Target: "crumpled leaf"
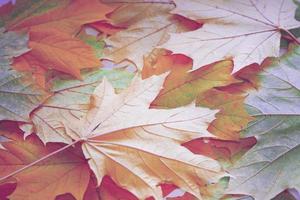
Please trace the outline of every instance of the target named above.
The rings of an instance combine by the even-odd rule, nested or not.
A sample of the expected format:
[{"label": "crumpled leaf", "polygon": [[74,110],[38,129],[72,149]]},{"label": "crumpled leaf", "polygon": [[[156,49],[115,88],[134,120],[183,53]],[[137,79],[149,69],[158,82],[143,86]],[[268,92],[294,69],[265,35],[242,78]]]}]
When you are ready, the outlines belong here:
[{"label": "crumpled leaf", "polygon": [[[30,200],[51,199],[55,199],[56,195],[70,192],[78,199],[82,199],[88,184],[90,175],[90,170],[87,163],[82,154],[77,148],[67,149],[62,153],[57,154],[38,164],[30,167],[29,169],[25,170],[20,173],[13,176],[13,179],[17,182],[17,186],[14,192],[9,197],[9,199],[16,200]],[[9,127],[15,127],[9,129],[13,129],[17,126],[14,124],[6,125],[8,124],[2,123],[0,129],[0,134],[10,138],[11,142],[3,144],[6,150],[0,149],[0,175],[2,177],[26,165],[63,147],[63,144],[48,144],[45,147],[40,140],[34,135],[32,135],[23,140],[23,136],[20,130],[5,130]]]},{"label": "crumpled leaf", "polygon": [[87,68],[91,68],[100,66],[100,62],[97,58],[92,48],[80,40],[73,37],[65,33],[58,31],[54,29],[31,29],[30,33],[30,37],[29,46],[32,50],[14,59],[13,65],[15,69],[22,71],[30,71],[39,78],[40,82],[38,82],[41,86],[45,86],[45,74],[47,70],[53,69],[73,75],[77,78],[81,78],[80,73],[80,69]]},{"label": "crumpled leaf", "polygon": [[[55,94],[45,101],[42,106],[35,111],[31,116],[32,122],[35,126],[28,129],[32,130],[26,133],[29,134],[34,130],[39,137],[44,143],[51,142],[62,142],[69,143],[71,142],[71,138],[65,135],[65,124],[71,119],[79,119],[86,115],[87,112],[90,108],[90,97],[93,93],[95,88],[102,80],[104,76],[110,81],[111,81],[114,87],[118,89],[124,89],[129,83],[133,76],[133,74],[125,70],[108,70],[97,69],[83,73],[83,81],[70,79],[69,77],[53,80],[51,91]],[[29,128],[23,125],[22,128],[24,130]]]},{"label": "crumpled leaf", "polygon": [[[89,162],[91,168],[100,182],[104,175],[109,175],[120,186],[130,191],[139,198],[145,198],[152,195],[158,199],[161,199],[161,192],[157,185],[162,182],[172,182],[201,199],[201,187],[207,184],[217,182],[220,177],[224,175],[218,163],[211,159],[204,156],[195,155],[180,145],[181,142],[189,140],[196,137],[207,136],[212,136],[206,130],[207,124],[213,120],[216,112],[205,108],[195,107],[194,103],[185,107],[168,110],[154,109],[149,109],[150,102],[161,88],[165,75],[158,77],[155,76],[145,80],[140,80],[137,76],[130,87],[118,95],[114,93],[114,89],[105,79],[95,90],[91,103],[91,108],[87,114],[79,120],[77,117],[69,118],[64,118],[65,122],[61,126],[65,133],[65,137],[69,137],[75,140],[84,140],[82,146],[85,155]],[[52,113],[50,106],[48,113]]]},{"label": "crumpled leaf", "polygon": [[35,85],[34,82],[29,75],[19,73],[13,70],[10,70],[10,66],[11,58],[27,51],[26,43],[27,43],[27,35],[20,35],[12,32],[2,33],[3,29],[0,29],[0,42],[1,46],[0,55],[0,120],[29,121],[29,116],[30,112],[40,104],[48,95],[43,89]]},{"label": "crumpled leaf", "polygon": [[196,69],[210,63],[227,58],[232,58],[234,61],[234,68],[233,73],[247,65],[254,63],[260,64],[267,56],[279,56],[280,38],[281,36],[280,31],[299,27],[300,23],[294,19],[295,13],[297,6],[291,1],[248,0],[244,1],[234,0],[230,1],[216,0],[192,0],[188,1],[182,0],[175,0],[176,8],[173,12],[195,20],[201,20],[205,22],[202,28],[191,32],[180,34],[173,34],[168,42],[160,47],[168,49],[176,53],[182,53],[192,58],[194,62],[194,69]]},{"label": "crumpled leaf", "polygon": [[256,199],[270,199],[274,197],[279,193],[287,188],[291,188],[300,189],[300,182],[298,178],[294,178],[300,176],[299,171],[300,150],[299,146],[300,140],[300,111],[299,100],[300,96],[299,73],[299,60],[300,49],[296,48],[291,52],[280,59],[274,59],[272,65],[265,68],[258,76],[262,85],[259,90],[251,90],[248,97],[246,99],[246,103],[249,107],[252,116],[256,117],[256,121],[250,123],[244,132],[245,136],[255,136],[259,142],[250,150],[243,157],[230,171],[233,177],[230,181],[228,193],[239,194],[245,194],[253,196]]},{"label": "crumpled leaf", "polygon": [[230,74],[232,70],[233,64],[231,60],[224,60],[205,66],[200,69],[192,71],[188,71],[187,72],[188,68],[184,67],[176,69],[171,71],[164,84],[164,87],[153,101],[151,104],[151,107],[156,108],[172,108],[189,104],[194,100],[195,100],[197,96],[202,97],[203,93],[214,87],[227,85],[236,82],[236,81]]},{"label": "crumpled leaf", "polygon": [[[26,16],[27,18],[8,28],[11,30],[18,30],[27,29],[31,27],[34,27],[42,29],[49,28],[53,28],[69,34],[75,34],[80,28],[84,24],[106,19],[105,15],[110,12],[116,7],[112,6],[108,6],[104,4],[97,0],[89,0],[88,4],[85,0],[71,0],[63,6],[61,6],[55,9],[44,12],[40,15]],[[42,1],[41,4],[45,4]]]},{"label": "crumpled leaf", "polygon": [[132,4],[128,3],[115,10],[110,16],[111,21],[118,26],[127,27],[127,29],[119,32],[104,40],[109,48],[105,49],[103,57],[114,61],[115,62],[120,62],[127,59],[131,61],[141,70],[143,66],[143,56],[149,54],[155,47],[164,43],[169,39],[169,33],[176,32],[182,32],[190,30],[190,27],[184,25],[177,19],[168,13],[170,11],[174,8],[174,4],[156,4],[142,3]]}]

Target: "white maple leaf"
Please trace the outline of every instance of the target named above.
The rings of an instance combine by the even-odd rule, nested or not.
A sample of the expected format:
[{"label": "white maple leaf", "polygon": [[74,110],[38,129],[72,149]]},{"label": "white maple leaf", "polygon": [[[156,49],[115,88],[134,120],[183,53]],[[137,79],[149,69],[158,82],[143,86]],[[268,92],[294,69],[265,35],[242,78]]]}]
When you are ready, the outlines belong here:
[{"label": "white maple leaf", "polygon": [[195,20],[200,20],[205,22],[202,28],[191,32],[178,34],[172,34],[170,40],[161,47],[171,50],[175,53],[182,53],[191,57],[194,61],[194,70],[202,66],[228,57],[233,58],[235,66],[233,72],[235,72],[247,65],[254,63],[260,63],[265,58],[269,56],[279,56],[281,31],[283,31],[299,27],[300,23],[294,19],[295,11],[297,7],[292,0],[225,0],[175,0],[176,8],[173,12]]}]

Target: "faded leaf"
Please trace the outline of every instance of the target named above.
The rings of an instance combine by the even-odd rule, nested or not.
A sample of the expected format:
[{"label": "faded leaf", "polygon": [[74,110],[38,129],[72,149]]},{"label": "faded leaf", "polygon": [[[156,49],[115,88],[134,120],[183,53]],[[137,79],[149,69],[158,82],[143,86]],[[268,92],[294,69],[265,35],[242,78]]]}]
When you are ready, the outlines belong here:
[{"label": "faded leaf", "polygon": [[[136,78],[128,89],[119,95],[115,95],[111,87],[107,82],[103,82],[96,90],[95,94],[99,102],[94,109],[90,110],[84,122],[82,131],[79,135],[87,140],[83,145],[84,152],[87,158],[90,158],[90,165],[98,180],[101,180],[104,174],[110,175],[115,180],[117,184],[127,189],[140,198],[145,198],[152,195],[158,199],[162,198],[160,190],[157,186],[160,182],[172,182],[201,199],[201,188],[205,183],[218,181],[222,173],[217,162],[203,156],[195,156],[187,150],[179,145],[181,141],[207,134],[205,123],[211,121],[215,112],[204,108],[197,108],[192,104],[186,107],[169,110],[157,110],[148,108],[150,102],[159,90],[165,77],[163,76],[147,79],[143,81]],[[75,133],[70,133],[74,138]],[[135,163],[140,163],[137,168]]]},{"label": "faded leaf", "polygon": [[[68,192],[72,193],[77,199],[82,199],[89,181],[90,174],[90,170],[86,161],[79,149],[71,148],[46,160],[36,165],[32,166],[28,169],[12,177],[17,181],[17,186],[14,192],[8,197],[13,200],[26,200],[55,199],[56,195],[62,194]],[[2,122],[0,129],[0,134],[10,138],[11,142],[3,144],[6,150],[0,149],[0,175],[2,177],[18,169],[23,166],[25,166],[38,159],[49,154],[54,151],[63,147],[65,145],[59,144],[48,144],[45,147],[35,135],[32,135],[23,140],[23,135],[18,130],[12,131],[6,131],[7,126],[17,127],[15,124],[8,125]]]},{"label": "faded leaf", "polygon": [[300,51],[298,47],[282,58],[272,60],[273,64],[269,67],[265,68],[258,76],[261,82],[261,89],[249,91],[249,95],[246,99],[246,103],[249,107],[251,114],[258,119],[250,124],[244,131],[245,136],[255,136],[259,142],[248,152],[244,156],[230,171],[233,177],[230,182],[228,193],[252,195],[255,199],[271,199],[286,188],[291,188],[300,189],[300,183],[298,178],[294,178],[300,176],[299,172],[300,150],[299,146],[300,140],[299,128],[300,126],[300,111],[299,100],[300,96],[299,73],[299,58]]},{"label": "faded leaf", "polygon": [[172,15],[168,14],[175,6],[171,4],[158,4],[141,3],[137,4],[126,4],[113,12],[110,17],[114,24],[127,27],[127,29],[119,32],[106,39],[105,41],[108,47],[104,52],[104,58],[112,60],[115,62],[120,62],[127,59],[131,61],[141,70],[143,66],[143,56],[149,54],[155,47],[164,43],[169,39],[169,34],[173,32],[178,32],[187,31],[188,28],[180,24]]},{"label": "faded leaf", "polygon": [[182,53],[190,57],[194,60],[194,69],[196,69],[210,63],[227,58],[233,58],[234,62],[234,68],[233,73],[247,65],[254,63],[260,64],[265,57],[272,56],[279,56],[280,38],[281,36],[280,31],[299,27],[300,23],[294,19],[295,13],[297,6],[291,1],[248,0],[244,1],[234,0],[230,1],[216,0],[192,0],[188,1],[182,0],[175,0],[176,8],[173,12],[195,20],[199,20],[205,22],[202,28],[188,33],[178,34],[173,34],[168,42],[161,47],[171,50],[175,53]]},{"label": "faded leaf", "polygon": [[118,89],[124,89],[129,83],[134,74],[123,70],[106,70],[96,69],[94,70],[83,73],[83,81],[67,78],[57,79],[53,81],[51,90],[54,94],[38,109],[31,115],[31,119],[34,125],[34,128],[36,133],[44,143],[51,142],[61,142],[70,143],[72,139],[65,135],[65,126],[68,127],[68,123],[74,123],[71,121],[77,120],[85,116],[90,107],[90,97],[96,87],[102,80],[104,76],[110,81],[111,81],[114,87]]},{"label": "faded leaf", "polygon": [[3,33],[1,28],[0,37],[0,42],[1,46],[0,55],[0,120],[8,120],[25,121],[29,121],[29,115],[32,110],[38,106],[48,95],[47,93],[37,86],[35,85],[33,80],[28,75],[19,73],[13,70],[10,70],[10,66],[11,58],[20,54],[27,51],[26,43],[27,41],[27,36],[23,36],[11,32]]},{"label": "faded leaf", "polygon": [[43,79],[47,70],[53,69],[73,75],[77,78],[81,78],[80,73],[80,69],[96,67],[100,66],[100,62],[97,58],[92,48],[80,40],[68,35],[68,34],[58,31],[54,29],[32,29],[30,32],[30,39],[29,46],[32,50],[14,59],[13,65],[15,69],[22,71],[28,71],[39,77],[36,78],[42,78],[40,85],[44,86],[45,82]]},{"label": "faded leaf", "polygon": [[[44,29],[51,28],[58,29],[63,32],[71,34],[75,34],[84,24],[106,19],[105,15],[110,12],[113,11],[114,7],[105,5],[101,3],[97,0],[89,0],[88,4],[85,0],[72,0],[64,6],[62,6],[53,10],[49,10],[48,12],[44,12],[40,15],[34,16],[26,16],[29,17],[25,19],[11,27],[9,27],[10,30],[14,30],[27,29],[31,27],[35,27],[37,28]],[[42,4],[45,2],[41,2]]]},{"label": "faded leaf", "polygon": [[187,191],[201,199],[201,187],[209,183],[217,182],[223,173],[217,162],[209,158],[199,155],[195,155],[180,145],[181,142],[197,137],[210,135],[206,130],[207,124],[213,120],[215,112],[205,108],[195,107],[192,103],[188,106],[171,110],[149,109],[149,104],[161,88],[165,75],[158,77],[152,77],[143,81],[136,77],[130,87],[118,95],[114,91],[113,87],[105,80],[97,87],[91,102],[92,108],[80,121],[73,117],[69,122],[64,124],[65,134],[75,140],[84,139],[83,148],[86,157],[89,161],[90,166],[96,175],[98,182],[100,182],[104,175],[109,175],[117,184],[131,192],[139,198],[145,198],[152,195],[159,199],[161,198],[161,192],[157,185],[162,182],[172,182]]}]

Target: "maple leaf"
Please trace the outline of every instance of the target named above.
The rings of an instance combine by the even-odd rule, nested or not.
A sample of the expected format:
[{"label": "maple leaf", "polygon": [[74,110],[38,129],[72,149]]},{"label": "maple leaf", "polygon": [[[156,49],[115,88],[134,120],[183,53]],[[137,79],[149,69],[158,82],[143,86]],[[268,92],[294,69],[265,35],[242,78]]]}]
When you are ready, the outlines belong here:
[{"label": "maple leaf", "polygon": [[116,89],[122,89],[128,85],[134,74],[124,70],[112,70],[96,69],[94,70],[83,73],[83,81],[70,79],[70,77],[55,78],[52,82],[52,88],[50,89],[54,94],[43,103],[36,111],[31,114],[31,121],[35,126],[22,125],[21,128],[25,131],[27,135],[35,132],[44,143],[51,142],[61,142],[70,143],[72,139],[65,135],[65,127],[68,123],[72,123],[72,121],[83,117],[91,107],[90,102],[90,98],[93,93],[96,86],[100,84],[104,75],[113,84]]},{"label": "maple leaf", "polygon": [[258,140],[257,144],[242,157],[242,158],[230,171],[233,177],[230,181],[228,193],[237,194],[245,194],[253,196],[256,199],[270,199],[274,197],[283,190],[289,187],[299,190],[300,186],[299,179],[295,178],[300,176],[298,168],[300,159],[299,154],[299,141],[300,110],[299,103],[300,93],[299,91],[300,87],[298,79],[299,75],[299,48],[295,48],[294,50],[281,58],[273,60],[272,65],[266,68],[258,74],[262,87],[258,90],[251,90],[248,97],[246,99],[246,103],[249,107],[249,112],[258,119],[250,124],[244,131],[244,136],[255,136]]},{"label": "maple leaf", "polygon": [[17,0],[13,3],[11,1],[1,7],[0,8],[4,9],[4,12],[1,12],[0,21],[1,24],[5,25],[5,27],[9,29],[21,22],[28,17],[43,14],[41,13],[47,12],[56,8],[66,6],[69,2],[69,0],[53,0],[49,1],[43,0]]},{"label": "maple leaf", "polygon": [[161,46],[176,53],[182,53],[192,58],[194,62],[194,69],[213,62],[227,58],[233,58],[234,62],[234,68],[233,73],[247,65],[254,63],[259,63],[265,58],[269,56],[279,56],[280,38],[280,31],[286,32],[290,29],[300,27],[300,23],[293,18],[297,7],[292,1],[247,0],[242,2],[238,0],[229,1],[217,0],[192,0],[188,1],[180,0],[175,0],[176,8],[173,12],[195,20],[201,20],[205,22],[202,28],[191,32],[180,34],[172,34],[170,40]]},{"label": "maple leaf", "polygon": [[[151,195],[159,199],[161,196],[160,191],[156,187],[161,181],[170,181],[201,199],[201,187],[205,183],[217,181],[222,173],[217,163],[209,158],[194,155],[184,148],[180,146],[178,141],[186,140],[190,137],[198,137],[200,131],[200,135],[207,134],[206,125],[200,126],[205,121],[210,121],[215,112],[204,108],[197,108],[192,104],[186,107],[169,110],[163,110],[149,109],[149,104],[160,88],[165,76],[160,76],[147,79],[143,81],[136,78],[128,89],[119,95],[116,95],[109,83],[104,81],[96,90],[95,94],[98,101],[94,109],[90,110],[83,122],[81,133],[76,133],[87,139],[83,146],[83,150],[86,157],[90,159],[90,166],[96,175],[97,179],[101,180],[105,172],[109,175],[121,186],[127,189],[140,198],[145,198]],[[70,131],[68,134],[76,137],[75,133]],[[139,163],[140,167],[136,167],[134,163]],[[140,188],[135,188],[137,183]],[[154,171],[162,171],[158,174]],[[110,167],[105,169],[105,165]]]},{"label": "maple leaf", "polygon": [[197,138],[195,139],[182,144],[184,146],[194,153],[207,156],[217,160],[226,168],[233,165],[244,153],[253,147],[256,143],[256,139],[253,137],[247,138],[243,138],[239,140],[224,140],[213,138],[207,138],[203,137],[201,138]]},{"label": "maple leaf", "polygon": [[91,68],[100,66],[100,62],[97,58],[92,48],[80,40],[70,36],[68,34],[52,29],[31,29],[30,33],[30,37],[29,46],[32,50],[15,58],[13,64],[14,68],[21,71],[32,71],[34,75],[37,75],[37,77],[40,81],[40,85],[44,86],[45,82],[45,74],[48,69],[53,69],[73,75],[77,78],[81,78],[80,73],[80,69],[87,68]]},{"label": "maple leaf", "polygon": [[115,62],[120,62],[126,59],[132,61],[140,70],[143,66],[143,56],[149,54],[157,45],[161,45],[169,39],[169,33],[176,32],[182,32],[190,30],[188,26],[183,25],[181,18],[181,21],[167,13],[175,7],[171,4],[157,4],[141,3],[139,4],[126,4],[114,11],[110,16],[111,21],[118,26],[124,26],[128,29],[119,32],[104,40],[109,48],[105,48],[103,57],[114,61]]},{"label": "maple leaf", "polygon": [[168,71],[177,70],[181,70],[184,72],[190,70],[192,67],[193,62],[192,59],[184,55],[180,54],[172,54],[172,52],[164,49],[154,49],[150,54],[144,57],[144,63],[143,68],[141,74],[142,74],[142,78],[145,79],[152,76],[153,75],[159,75],[164,73]]},{"label": "maple leaf", "polygon": [[214,87],[227,85],[236,81],[230,74],[232,69],[233,65],[231,60],[225,60],[223,61],[217,62],[203,67],[200,69],[188,72],[186,67],[176,69],[171,71],[164,84],[164,87],[153,101],[151,104],[151,107],[156,108],[172,108],[188,104],[192,102],[196,97],[201,95],[208,90]]},{"label": "maple leaf", "polygon": [[116,8],[113,6],[108,6],[104,4],[100,3],[100,1],[96,0],[89,0],[89,4],[84,0],[71,0],[67,5],[45,12],[40,15],[34,16],[30,16],[18,23],[13,26],[8,28],[10,30],[14,30],[27,29],[31,27],[37,27],[42,29],[47,28],[51,28],[58,29],[65,33],[74,34],[80,29],[82,25],[93,22],[106,19],[105,15],[110,12]]},{"label": "maple leaf", "polygon": [[248,125],[248,123],[254,119],[253,117],[249,116],[245,108],[244,103],[245,96],[236,94],[232,94],[215,89],[211,89],[201,95],[197,99],[197,104],[200,106],[207,107],[213,109],[218,109],[221,111],[216,114],[216,118],[209,126],[208,131],[216,135],[220,138],[227,139],[233,139],[231,140],[239,139],[240,135],[240,131]]},{"label": "maple leaf", "polygon": [[[46,161],[41,162],[20,173],[13,176],[14,180],[17,181],[17,186],[14,192],[9,197],[10,199],[19,200],[55,199],[56,195],[70,192],[78,199],[82,199],[89,181],[90,171],[87,163],[82,154],[78,149],[73,148],[53,156]],[[11,141],[3,144],[5,150],[0,149],[0,175],[2,177],[20,168],[20,166],[25,166],[64,147],[66,145],[58,144],[48,144],[45,147],[35,135],[28,136],[24,142],[23,136],[20,130],[7,130],[7,127],[16,127],[16,124],[1,123],[0,130],[0,134],[8,137]]]},{"label": "maple leaf", "polygon": [[[123,188],[127,189],[139,198],[145,198],[152,195],[160,199],[161,193],[157,185],[161,182],[173,182],[180,187],[201,199],[201,187],[208,183],[215,182],[224,174],[217,162],[209,158],[198,155],[196,156],[180,145],[181,142],[189,140],[196,137],[205,136],[211,136],[206,130],[207,124],[213,120],[216,112],[205,108],[196,107],[192,104],[186,107],[167,110],[153,109],[149,109],[149,104],[161,88],[165,75],[158,77],[152,77],[143,81],[136,77],[130,87],[118,95],[115,94],[112,86],[105,80],[96,89],[92,98],[91,104],[91,108],[86,115],[79,120],[77,117],[70,118],[69,121],[58,126],[63,128],[65,136],[69,137],[77,141],[85,138],[82,147],[85,155],[89,162],[91,168],[96,175],[99,183],[104,175],[108,175],[112,177],[115,182]],[[47,113],[52,113],[50,105]],[[140,163],[138,168],[134,163]],[[161,171],[161,173],[154,173],[154,171]]]},{"label": "maple leaf", "polygon": [[34,82],[28,74],[22,74],[10,69],[11,58],[20,54],[27,51],[26,43],[27,41],[27,35],[20,35],[12,32],[2,33],[3,29],[0,29],[0,45],[1,43],[0,57],[0,120],[8,120],[25,121],[29,121],[29,115],[32,110],[40,105],[41,102],[46,99],[49,94],[39,87],[34,85]]}]

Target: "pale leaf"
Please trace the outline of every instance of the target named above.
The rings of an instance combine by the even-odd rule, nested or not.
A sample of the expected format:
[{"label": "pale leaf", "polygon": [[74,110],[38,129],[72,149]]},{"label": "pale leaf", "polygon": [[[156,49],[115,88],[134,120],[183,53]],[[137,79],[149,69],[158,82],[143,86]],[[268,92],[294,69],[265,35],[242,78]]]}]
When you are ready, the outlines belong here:
[{"label": "pale leaf", "polygon": [[299,27],[300,23],[294,19],[295,11],[297,7],[292,1],[288,0],[277,1],[263,0],[232,0],[228,1],[218,0],[175,0],[176,8],[173,12],[190,18],[196,20],[204,21],[203,27],[195,31],[181,34],[172,34],[170,40],[162,46],[176,53],[182,53],[190,57],[194,60],[194,68],[198,68],[204,65],[227,58],[233,58],[234,62],[234,72],[252,63],[259,63],[265,58],[269,56],[279,56],[280,39],[281,35],[280,30],[286,30]]},{"label": "pale leaf", "polygon": [[300,56],[300,49],[298,48],[282,58],[274,60],[272,65],[259,74],[261,85],[261,89],[251,91],[246,101],[253,116],[257,117],[257,120],[250,124],[245,131],[245,136],[256,136],[258,143],[248,152],[244,156],[230,171],[233,177],[230,182],[228,193],[252,195],[255,199],[270,199],[274,197],[283,190],[290,188],[300,189],[300,173],[299,169],[300,153],[300,106],[299,102],[300,96],[299,72]]}]

